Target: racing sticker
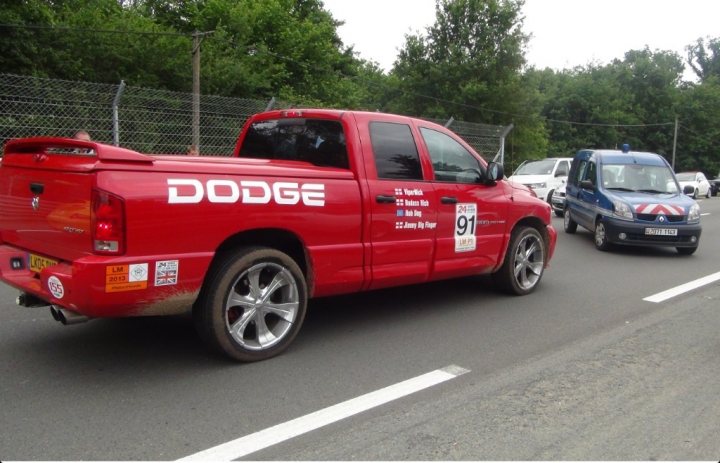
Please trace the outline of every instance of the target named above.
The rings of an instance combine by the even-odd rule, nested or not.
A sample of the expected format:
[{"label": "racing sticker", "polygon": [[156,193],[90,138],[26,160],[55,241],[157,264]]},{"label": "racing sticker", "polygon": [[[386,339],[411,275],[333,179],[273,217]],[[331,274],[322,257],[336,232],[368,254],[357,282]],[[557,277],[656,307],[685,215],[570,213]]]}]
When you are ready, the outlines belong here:
[{"label": "racing sticker", "polygon": [[417,188],[412,189],[408,188],[395,188],[394,194],[395,194],[396,215],[395,230],[432,230],[436,228],[437,223],[423,219],[423,213],[430,205],[429,200],[423,198],[425,192],[421,189]]},{"label": "racing sticker", "polygon": [[62,299],[64,295],[64,288],[62,283],[57,277],[53,275],[48,278],[47,285],[49,290],[54,297],[58,299]]},{"label": "racing sticker", "polygon": [[139,263],[141,264],[115,265],[106,267],[106,284],[105,288],[106,292],[117,292],[147,289],[148,273],[148,263]]},{"label": "racing sticker", "polygon": [[477,209],[476,204],[471,203],[456,204],[455,237],[455,252],[463,252],[474,251],[476,248],[476,238],[475,233],[477,218]]},{"label": "racing sticker", "polygon": [[157,261],[155,267],[155,286],[175,285],[177,284],[179,260],[170,260],[168,261]]}]

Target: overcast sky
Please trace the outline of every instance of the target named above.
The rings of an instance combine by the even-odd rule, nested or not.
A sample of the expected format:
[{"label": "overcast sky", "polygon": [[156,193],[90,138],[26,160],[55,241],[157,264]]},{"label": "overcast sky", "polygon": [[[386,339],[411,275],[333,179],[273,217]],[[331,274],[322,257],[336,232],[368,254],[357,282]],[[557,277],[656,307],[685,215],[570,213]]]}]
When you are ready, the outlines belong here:
[{"label": "overcast sky", "polygon": [[[720,37],[720,0],[526,0],[523,11],[525,33],[532,34],[526,56],[530,65],[541,68],[550,67],[558,70],[591,63],[607,64],[615,58],[622,58],[626,51],[648,47],[652,50],[675,50],[685,59],[685,46],[694,42],[699,37]],[[361,58],[377,62],[384,70],[390,70],[407,33],[424,33],[426,28],[435,21],[435,0],[324,0],[324,4],[336,19],[346,22],[337,31],[346,46],[352,45]]]}]

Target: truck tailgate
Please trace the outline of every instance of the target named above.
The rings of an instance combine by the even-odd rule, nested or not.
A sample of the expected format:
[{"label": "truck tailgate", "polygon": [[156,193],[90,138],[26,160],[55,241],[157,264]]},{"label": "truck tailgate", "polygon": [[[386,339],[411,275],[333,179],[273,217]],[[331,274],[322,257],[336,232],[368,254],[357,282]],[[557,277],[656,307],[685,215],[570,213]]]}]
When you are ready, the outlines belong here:
[{"label": "truck tailgate", "polygon": [[0,168],[0,241],[41,256],[59,260],[70,260],[92,253],[91,206],[92,191],[95,183],[95,173],[103,160],[115,163],[144,161],[147,157],[128,150],[76,140],[49,138],[36,138],[8,142]]}]

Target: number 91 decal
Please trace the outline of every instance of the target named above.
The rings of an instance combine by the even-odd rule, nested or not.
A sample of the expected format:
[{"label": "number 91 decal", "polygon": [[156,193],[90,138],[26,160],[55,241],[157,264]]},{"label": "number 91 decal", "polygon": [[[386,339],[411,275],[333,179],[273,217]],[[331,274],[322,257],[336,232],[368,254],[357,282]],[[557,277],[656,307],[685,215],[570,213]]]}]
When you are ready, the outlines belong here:
[{"label": "number 91 decal", "polygon": [[476,236],[475,236],[477,221],[477,206],[473,203],[456,204],[455,235],[455,252],[463,252],[474,251],[476,248]]}]

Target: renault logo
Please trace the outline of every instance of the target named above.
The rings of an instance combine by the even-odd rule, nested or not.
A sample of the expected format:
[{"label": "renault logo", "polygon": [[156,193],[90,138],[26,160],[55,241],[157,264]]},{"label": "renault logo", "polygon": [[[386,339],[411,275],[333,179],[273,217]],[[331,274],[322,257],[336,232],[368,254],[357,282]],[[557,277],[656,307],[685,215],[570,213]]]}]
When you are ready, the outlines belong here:
[{"label": "renault logo", "polygon": [[660,223],[664,223],[666,219],[664,215],[660,215],[658,219],[658,220]]},{"label": "renault logo", "polygon": [[40,202],[39,196],[34,196],[31,203],[34,211],[38,211],[39,209],[39,200]]}]

